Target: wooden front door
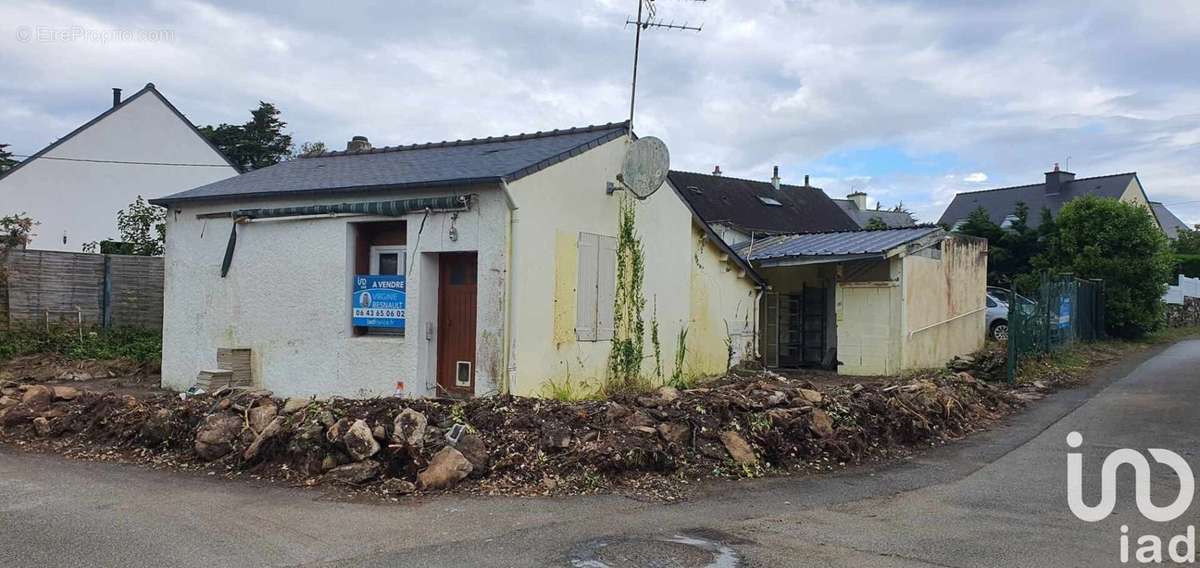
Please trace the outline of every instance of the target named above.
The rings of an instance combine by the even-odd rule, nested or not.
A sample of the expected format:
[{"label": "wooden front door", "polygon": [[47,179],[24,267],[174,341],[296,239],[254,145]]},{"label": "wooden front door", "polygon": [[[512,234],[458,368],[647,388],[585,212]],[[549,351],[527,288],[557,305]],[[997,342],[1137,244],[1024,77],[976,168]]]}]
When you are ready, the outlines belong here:
[{"label": "wooden front door", "polygon": [[477,253],[443,253],[439,255],[437,378],[441,395],[464,395],[469,396],[474,394],[475,370],[477,294]]}]

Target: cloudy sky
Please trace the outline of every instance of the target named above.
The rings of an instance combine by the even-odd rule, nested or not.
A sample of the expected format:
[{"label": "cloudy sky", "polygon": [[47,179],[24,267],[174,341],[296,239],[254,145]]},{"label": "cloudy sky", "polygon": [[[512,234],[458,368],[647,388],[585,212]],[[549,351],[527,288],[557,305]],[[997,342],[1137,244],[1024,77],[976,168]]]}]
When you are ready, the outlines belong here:
[{"label": "cloudy sky", "polygon": [[[657,0],[659,17],[704,25],[703,33],[652,31],[644,36],[635,129],[664,139],[671,149],[673,168],[708,172],[718,163],[727,174],[766,180],[777,163],[786,182],[799,182],[806,173],[835,197],[859,188],[888,207],[901,201],[923,220],[936,220],[954,192],[1036,182],[1057,161],[1084,177],[1136,170],[1152,199],[1168,203],[1189,224],[1200,221],[1200,1],[907,1]],[[30,154],[107,108],[112,86],[132,92],[151,81],[195,123],[243,122],[260,99],[279,105],[296,142],[320,140],[335,148],[359,133],[382,145],[516,133],[626,119],[634,32],[623,24],[636,10],[636,0],[577,0],[295,3],[170,1],[48,3],[0,0],[0,138],[17,154]]]}]

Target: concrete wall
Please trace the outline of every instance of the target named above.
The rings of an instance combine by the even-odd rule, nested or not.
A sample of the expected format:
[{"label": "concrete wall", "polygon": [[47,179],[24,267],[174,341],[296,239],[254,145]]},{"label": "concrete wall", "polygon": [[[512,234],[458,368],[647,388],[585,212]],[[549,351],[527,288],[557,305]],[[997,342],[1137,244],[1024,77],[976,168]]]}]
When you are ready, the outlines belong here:
[{"label": "concrete wall", "polygon": [[[391,395],[397,381],[404,381],[408,394],[431,395],[435,377],[436,331],[436,258],[432,253],[452,251],[479,251],[476,375],[476,394],[495,393],[502,362],[503,305],[505,292],[508,204],[499,188],[473,188],[458,190],[416,191],[181,205],[168,213],[163,366],[163,386],[182,390],[192,384],[199,370],[215,367],[217,347],[252,348],[252,368],[258,384],[282,396],[330,395],[357,396]],[[473,193],[472,207],[452,221],[450,213],[431,213],[419,235],[423,213],[405,215],[409,260],[407,330],[406,336],[353,336],[351,327],[350,296],[354,266],[352,223],[398,220],[394,218],[350,217],[259,220],[240,226],[236,251],[228,278],[221,278],[219,272],[232,221],[228,218],[198,219],[195,215],[249,206],[276,207],[431,196],[453,193]],[[432,323],[434,334],[426,339],[425,322]],[[449,238],[452,222],[458,231],[457,241]]]},{"label": "concrete wall", "polygon": [[[606,195],[605,183],[616,179],[628,139],[620,138],[510,184],[517,210],[513,227],[513,270],[511,318],[514,346],[509,370],[514,394],[540,394],[548,381],[567,381],[594,389],[606,378],[610,341],[578,341],[575,335],[578,262],[576,244],[580,231],[616,237],[620,194]],[[752,280],[738,277],[738,270],[696,231],[690,211],[666,184],[648,199],[637,203],[637,229],[644,247],[646,272],[643,289],[647,304],[644,316],[646,322],[644,374],[653,376],[655,367],[649,322],[657,314],[663,375],[671,377],[679,330],[688,328],[686,375],[713,375],[725,371],[725,321],[735,330],[754,309]],[[743,337],[735,347],[745,349]]]},{"label": "concrete wall", "polygon": [[950,236],[941,242],[941,259],[918,255],[908,255],[902,258],[903,274],[901,281],[903,304],[901,330],[903,369],[916,369],[942,366],[955,355],[970,353],[982,348],[986,334],[985,296],[987,263],[987,245],[985,241],[958,236]]},{"label": "concrete wall", "polygon": [[212,164],[217,167],[180,167],[81,162],[41,159],[33,160],[0,180],[0,214],[25,212],[40,223],[29,249],[80,251],[84,243],[117,237],[116,214],[141,195],[148,198],[171,194],[238,174],[152,92],[147,92],[47,153],[43,156],[109,160],[201,164]]}]

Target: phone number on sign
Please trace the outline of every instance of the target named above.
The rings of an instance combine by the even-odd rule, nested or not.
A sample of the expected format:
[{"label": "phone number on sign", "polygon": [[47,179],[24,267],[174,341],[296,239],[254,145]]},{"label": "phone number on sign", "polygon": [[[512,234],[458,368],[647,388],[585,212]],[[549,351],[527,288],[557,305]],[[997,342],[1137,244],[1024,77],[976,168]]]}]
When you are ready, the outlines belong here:
[{"label": "phone number on sign", "polygon": [[396,318],[405,319],[405,309],[385,309],[363,308],[355,308],[353,314],[353,318]]}]

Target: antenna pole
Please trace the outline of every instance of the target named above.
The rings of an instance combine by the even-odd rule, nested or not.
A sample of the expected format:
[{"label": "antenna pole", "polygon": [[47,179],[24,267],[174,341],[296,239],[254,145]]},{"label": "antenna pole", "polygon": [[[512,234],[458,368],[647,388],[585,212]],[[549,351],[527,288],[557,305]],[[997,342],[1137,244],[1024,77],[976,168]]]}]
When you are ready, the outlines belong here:
[{"label": "antenna pole", "polygon": [[643,0],[638,0],[638,8],[635,35],[635,44],[633,68],[630,107],[630,112],[628,129],[631,134],[633,131],[634,108],[636,97],[636,90],[638,63],[640,44],[640,36],[642,29],[642,24]]}]

